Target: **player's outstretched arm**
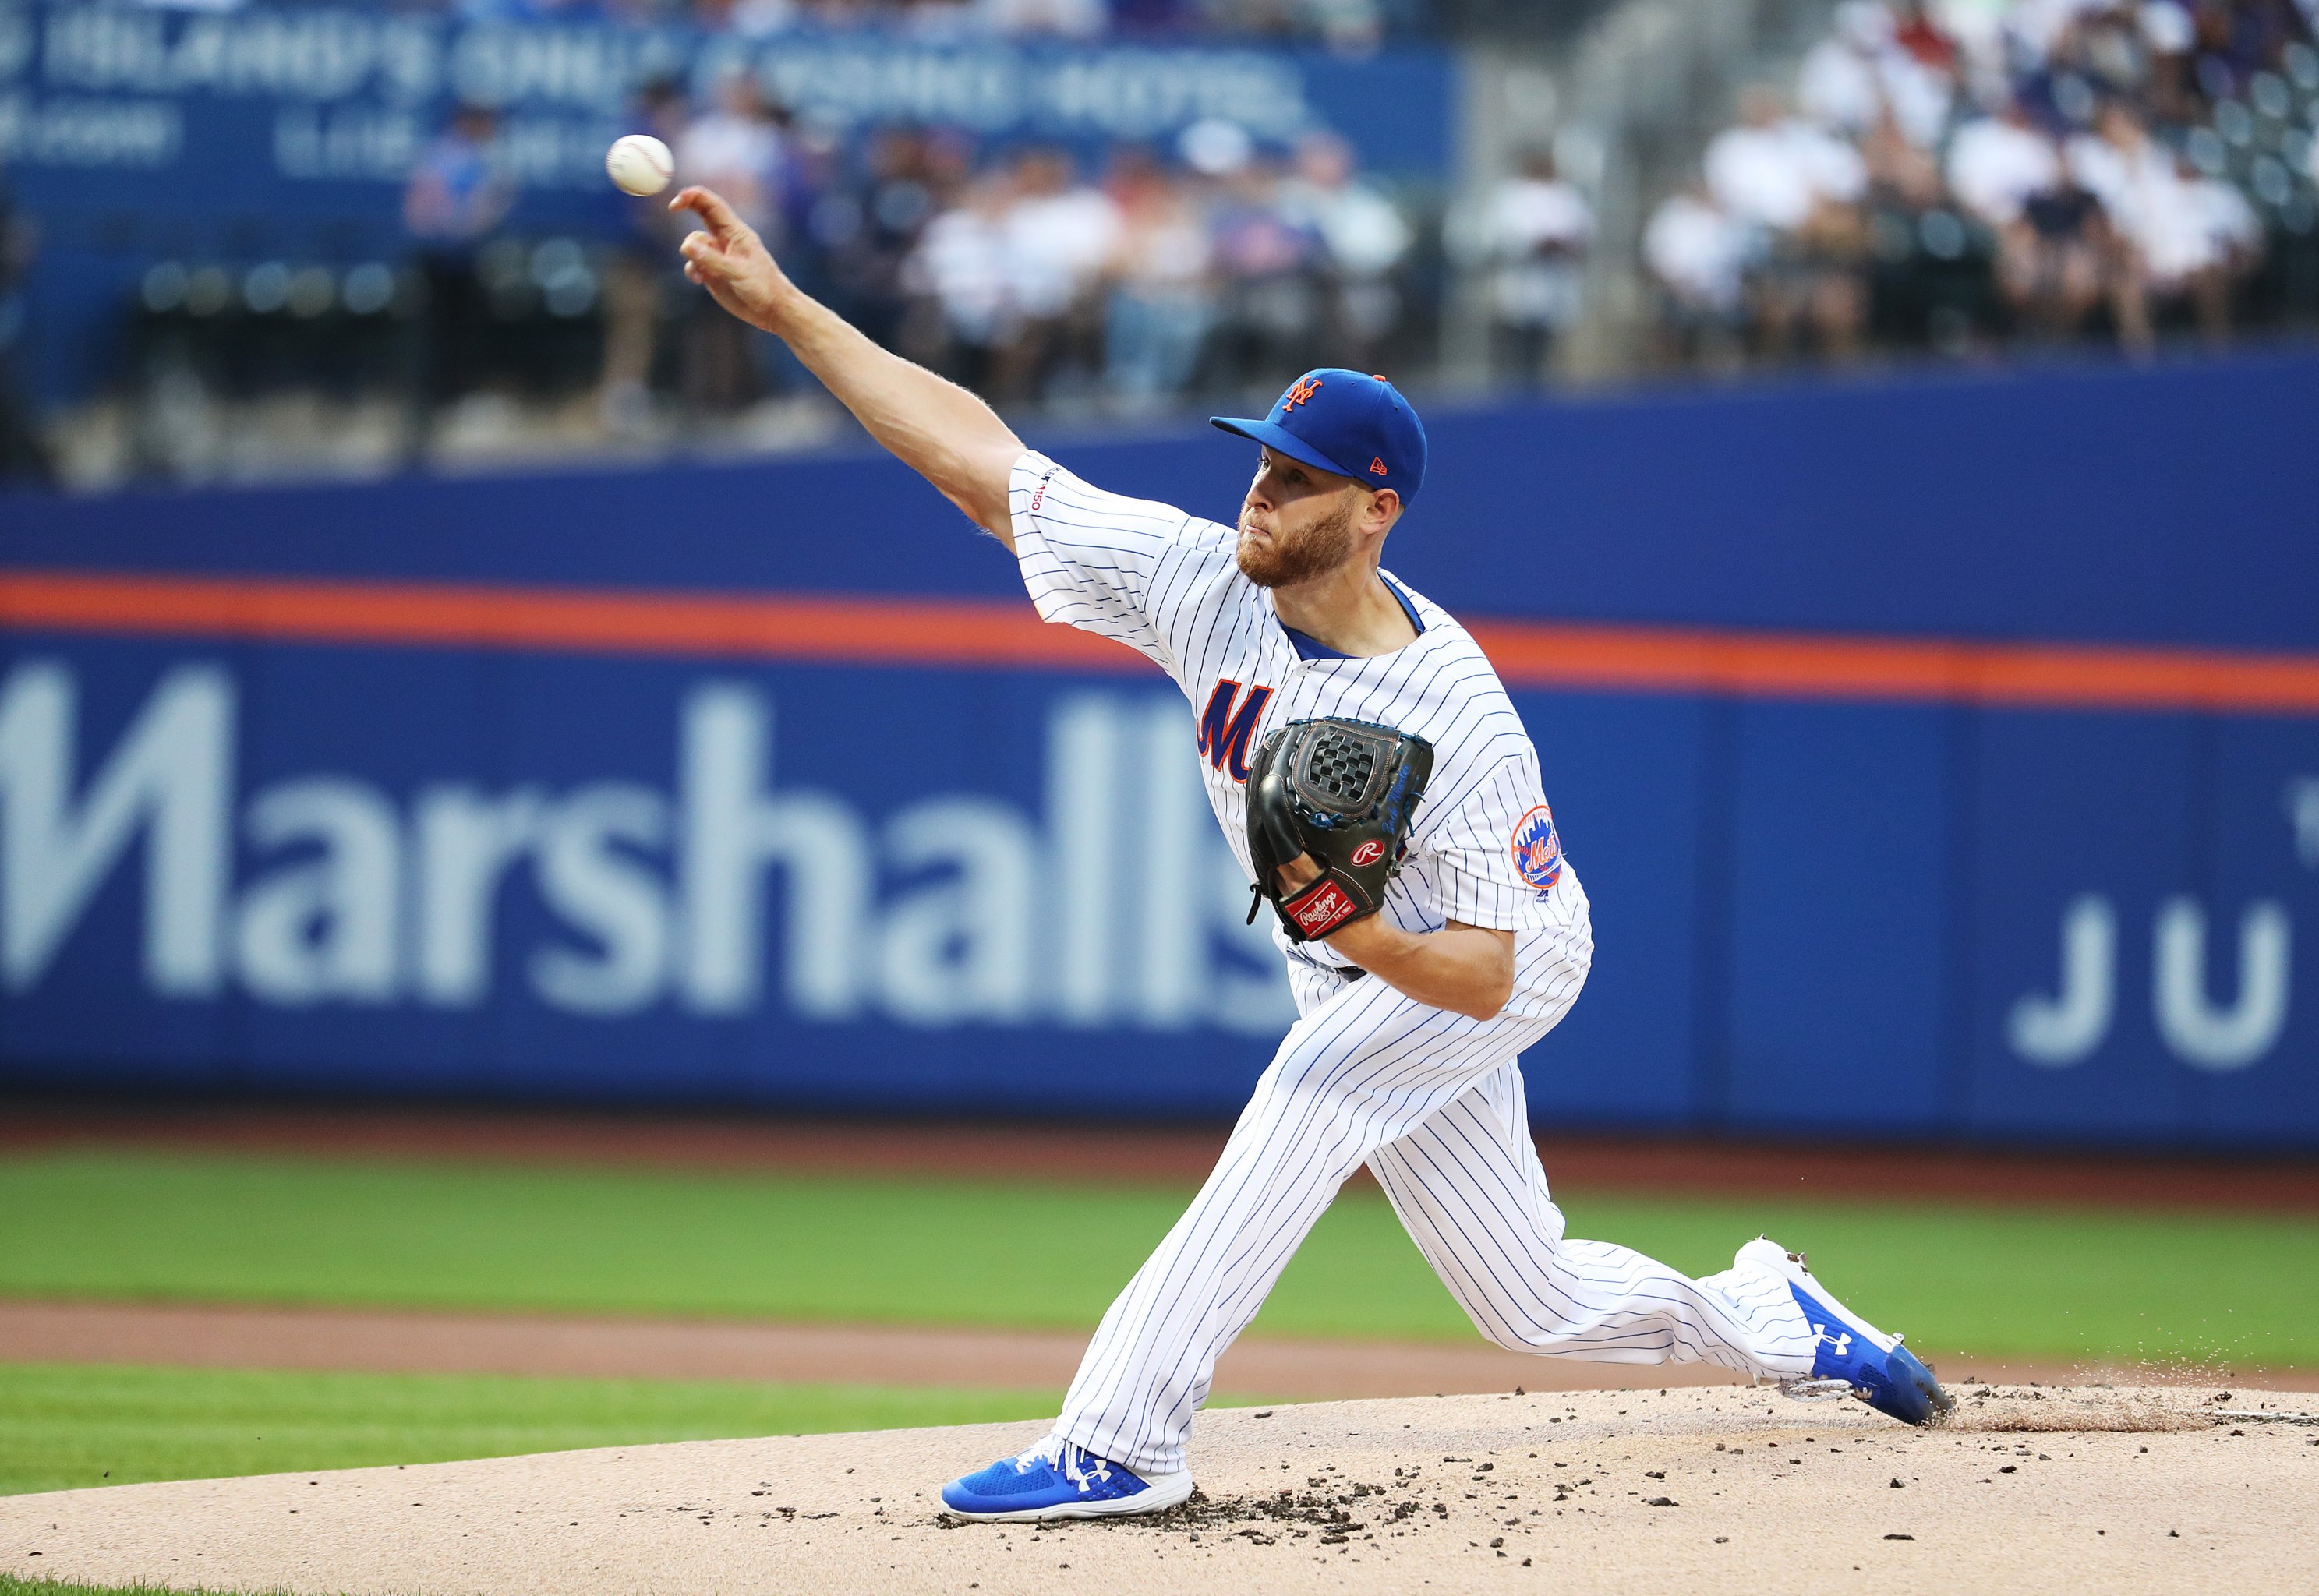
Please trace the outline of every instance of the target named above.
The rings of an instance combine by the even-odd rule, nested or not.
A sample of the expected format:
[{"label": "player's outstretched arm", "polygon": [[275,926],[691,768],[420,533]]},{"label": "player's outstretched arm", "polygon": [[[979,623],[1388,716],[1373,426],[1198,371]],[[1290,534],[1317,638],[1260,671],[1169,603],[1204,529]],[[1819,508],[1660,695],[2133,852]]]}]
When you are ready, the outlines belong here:
[{"label": "player's outstretched arm", "polygon": [[989,407],[968,391],[883,348],[793,284],[753,230],[713,190],[691,185],[671,201],[671,211],[698,213],[706,229],[688,235],[681,246],[687,278],[704,286],[722,307],[743,320],[779,337],[878,441],[1011,549],[1013,543],[1007,483],[1024,446]]}]

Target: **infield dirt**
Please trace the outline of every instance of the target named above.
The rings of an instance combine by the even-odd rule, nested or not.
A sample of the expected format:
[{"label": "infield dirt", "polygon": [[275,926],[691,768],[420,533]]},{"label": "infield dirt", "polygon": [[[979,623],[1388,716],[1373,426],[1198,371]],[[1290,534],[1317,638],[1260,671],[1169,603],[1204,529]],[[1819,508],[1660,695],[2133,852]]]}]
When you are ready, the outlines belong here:
[{"label": "infield dirt", "polygon": [[1750,1388],[1401,1399],[1210,1412],[1195,1437],[1198,1496],[1163,1518],[1039,1527],[959,1524],[942,1516],[934,1492],[943,1478],[1034,1442],[1040,1423],[632,1447],[430,1465],[120,1487],[0,1501],[0,1566],[20,1573],[103,1581],[427,1596],[775,1591],[2319,1591],[2307,1538],[2319,1500],[2319,1428],[2288,1421],[2309,1400],[2259,1391],[1966,1386],[1954,1422],[1921,1432],[1897,1426],[1851,1402],[1804,1405]]}]

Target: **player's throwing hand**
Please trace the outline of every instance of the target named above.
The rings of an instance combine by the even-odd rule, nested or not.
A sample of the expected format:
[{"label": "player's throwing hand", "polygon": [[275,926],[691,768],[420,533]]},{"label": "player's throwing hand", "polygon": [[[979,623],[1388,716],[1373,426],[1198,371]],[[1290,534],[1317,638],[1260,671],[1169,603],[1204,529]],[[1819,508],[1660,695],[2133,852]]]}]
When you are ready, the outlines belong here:
[{"label": "player's throwing hand", "polygon": [[743,221],[724,198],[709,188],[697,185],[685,187],[670,203],[671,212],[690,211],[699,215],[708,230],[690,232],[681,245],[686,278],[707,288],[717,303],[738,318],[764,330],[776,331],[781,300],[792,287],[756,231]]}]

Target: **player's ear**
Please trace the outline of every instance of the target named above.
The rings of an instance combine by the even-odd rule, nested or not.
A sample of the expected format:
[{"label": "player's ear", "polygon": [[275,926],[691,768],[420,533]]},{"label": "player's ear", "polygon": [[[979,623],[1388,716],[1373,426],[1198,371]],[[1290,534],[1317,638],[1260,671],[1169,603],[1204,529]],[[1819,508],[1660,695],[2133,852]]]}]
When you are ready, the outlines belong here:
[{"label": "player's ear", "polygon": [[1369,495],[1367,515],[1371,530],[1380,533],[1389,530],[1398,518],[1402,507],[1397,491],[1387,488],[1375,491]]}]

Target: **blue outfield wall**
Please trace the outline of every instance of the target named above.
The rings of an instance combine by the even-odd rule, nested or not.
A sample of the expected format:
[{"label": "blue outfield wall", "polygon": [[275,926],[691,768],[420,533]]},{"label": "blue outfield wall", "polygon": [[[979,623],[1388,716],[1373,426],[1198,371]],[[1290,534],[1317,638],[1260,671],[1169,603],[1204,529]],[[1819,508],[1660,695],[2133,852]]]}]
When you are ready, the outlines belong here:
[{"label": "blue outfield wall", "polygon": [[[11,603],[0,666],[0,1078],[7,1083],[1132,1116],[1232,1114],[1288,1018],[1285,990],[1194,780],[1187,708],[1148,668],[835,660],[263,640],[202,623],[102,633]],[[2319,715],[2217,701],[2137,708],[1518,685],[1567,849],[1595,904],[1597,967],[1571,1018],[1524,1060],[1537,1117],[1554,1125],[2254,1149],[2319,1149]],[[2287,674],[2319,663],[2319,461],[2305,442],[2319,401],[2319,360],[2286,356],[2185,366],[1682,393],[1436,415],[1434,480],[1388,563],[1470,618],[2266,653]],[[899,467],[867,455],[740,467],[288,491],[0,500],[0,584],[31,576],[299,579],[953,601],[1020,596],[1007,560]],[[1044,441],[1091,480],[1226,514],[1248,464],[1237,445],[1193,432],[1136,441]]]}]

